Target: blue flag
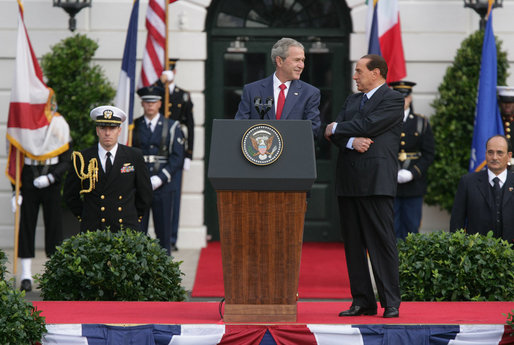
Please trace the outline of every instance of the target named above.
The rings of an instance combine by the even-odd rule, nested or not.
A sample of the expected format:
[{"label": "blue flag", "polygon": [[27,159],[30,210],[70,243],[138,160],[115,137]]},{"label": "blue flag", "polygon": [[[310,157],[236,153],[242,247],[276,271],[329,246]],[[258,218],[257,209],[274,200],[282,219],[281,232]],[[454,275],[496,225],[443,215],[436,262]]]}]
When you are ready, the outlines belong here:
[{"label": "blue flag", "polygon": [[133,118],[135,90],[135,78],[137,43],[137,33],[139,5],[139,0],[135,0],[132,9],[127,32],[118,87],[115,99],[115,105],[127,113],[127,119],[122,125],[122,130],[119,139],[120,143],[130,145],[130,133],[133,127]]},{"label": "blue flag", "polygon": [[469,169],[470,172],[479,171],[485,167],[486,163],[485,152],[486,154],[486,141],[492,136],[500,134],[503,135],[504,131],[500,113],[496,94],[497,80],[497,52],[493,30],[493,18],[491,9],[487,22],[484,37],[482,52],[476,111]]}]

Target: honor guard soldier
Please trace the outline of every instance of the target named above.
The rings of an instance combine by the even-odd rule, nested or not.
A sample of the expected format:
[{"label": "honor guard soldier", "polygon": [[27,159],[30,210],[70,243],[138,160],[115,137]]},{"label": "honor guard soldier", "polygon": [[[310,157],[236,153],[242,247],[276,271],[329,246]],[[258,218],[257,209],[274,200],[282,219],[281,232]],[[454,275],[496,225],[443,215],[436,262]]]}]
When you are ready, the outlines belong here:
[{"label": "honor guard soldier", "polygon": [[395,230],[397,239],[405,239],[408,233],[418,233],[421,223],[422,215],[423,197],[426,192],[427,181],[426,176],[429,165],[433,162],[435,151],[435,143],[432,131],[430,127],[428,119],[422,115],[414,113],[412,102],[412,90],[416,83],[407,81],[398,81],[388,84],[395,90],[403,94],[405,98],[404,112],[405,111],[402,129],[400,145],[400,151],[398,155],[398,183],[397,194],[394,205],[395,219]]},{"label": "honor guard soldier", "polygon": [[[185,150],[183,166],[183,170],[189,170],[193,155],[194,131],[193,104],[191,98],[190,93],[176,86],[175,82],[175,78],[177,71],[176,64],[179,59],[169,59],[169,66],[170,70],[164,71],[156,85],[162,88],[162,103],[160,109],[161,114],[179,122],[185,139]],[[172,225],[172,235],[171,239],[172,245],[172,250],[177,250],[176,242],[177,242],[181,199],[182,179],[182,170],[177,172],[176,178],[172,181],[175,185],[175,195]],[[169,112],[167,115],[164,108],[164,92],[166,83],[168,83],[169,97],[169,101],[168,108]]]},{"label": "honor guard soldier", "polygon": [[108,229],[113,232],[128,228],[142,232],[141,223],[143,216],[149,209],[152,198],[152,187],[149,173],[140,150],[120,144],[117,142],[121,131],[120,125],[126,119],[126,115],[121,109],[108,105],[95,108],[90,112],[90,116],[96,125],[96,132],[99,139],[99,144],[79,152],[73,152],[72,159],[72,165],[65,183],[64,196],[73,214],[79,219],[81,232]]},{"label": "honor guard soldier", "polygon": [[[504,86],[497,86],[498,96],[498,100],[503,123],[504,127],[505,136],[509,141],[511,149],[514,143],[513,137],[514,133],[514,87]],[[514,164],[514,159],[513,157],[509,163],[509,168],[511,171]]]},{"label": "honor guard soldier", "polygon": [[[43,160],[35,160],[28,157],[24,157],[24,163],[21,174],[21,184],[18,202],[21,206],[20,213],[20,225],[18,249],[18,255],[21,265],[21,280],[20,289],[29,293],[32,289],[32,275],[31,270],[32,260],[35,256],[35,236],[39,210],[42,205],[44,218],[45,246],[45,252],[47,257],[51,256],[64,239],[62,221],[61,183],[64,175],[70,166],[71,149],[69,144],[71,140],[69,126],[62,115],[56,113],[52,119],[52,131],[51,136],[62,138],[62,146],[56,151],[52,152]],[[13,194],[12,202],[13,212],[16,212],[15,197]]]},{"label": "honor guard soldier", "polygon": [[[159,111],[164,90],[156,86],[150,86],[138,90],[137,94],[141,97],[144,115],[134,120],[133,146],[142,150],[147,167],[150,172],[153,191],[153,197],[151,207],[155,232],[163,248],[170,254],[172,247],[172,223],[175,211],[176,194],[180,191],[180,184],[175,181],[180,178],[184,160],[184,148],[185,140],[178,121],[163,116]],[[149,216],[150,211],[147,211],[142,222],[144,231],[148,230]]]}]

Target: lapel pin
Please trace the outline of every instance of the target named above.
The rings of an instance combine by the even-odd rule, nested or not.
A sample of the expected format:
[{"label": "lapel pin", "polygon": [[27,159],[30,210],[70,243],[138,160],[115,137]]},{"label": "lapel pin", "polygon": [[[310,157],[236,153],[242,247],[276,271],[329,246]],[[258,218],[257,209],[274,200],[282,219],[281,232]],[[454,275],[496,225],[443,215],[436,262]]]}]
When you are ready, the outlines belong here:
[{"label": "lapel pin", "polygon": [[295,92],[294,95],[297,96],[300,94],[297,92]]},{"label": "lapel pin", "polygon": [[509,192],[512,192],[514,189],[514,187],[509,187]]}]

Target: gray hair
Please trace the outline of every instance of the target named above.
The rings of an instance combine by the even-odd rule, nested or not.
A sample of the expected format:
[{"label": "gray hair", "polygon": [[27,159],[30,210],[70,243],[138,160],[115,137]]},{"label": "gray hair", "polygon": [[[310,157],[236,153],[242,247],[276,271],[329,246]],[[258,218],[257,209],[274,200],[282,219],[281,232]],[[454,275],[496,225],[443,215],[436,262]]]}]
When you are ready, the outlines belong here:
[{"label": "gray hair", "polygon": [[301,48],[303,50],[305,50],[303,45],[299,42],[291,38],[281,38],[280,40],[276,42],[272,48],[271,53],[271,59],[274,66],[276,67],[276,58],[277,56],[284,60],[288,57],[288,55],[289,47],[293,46]]}]

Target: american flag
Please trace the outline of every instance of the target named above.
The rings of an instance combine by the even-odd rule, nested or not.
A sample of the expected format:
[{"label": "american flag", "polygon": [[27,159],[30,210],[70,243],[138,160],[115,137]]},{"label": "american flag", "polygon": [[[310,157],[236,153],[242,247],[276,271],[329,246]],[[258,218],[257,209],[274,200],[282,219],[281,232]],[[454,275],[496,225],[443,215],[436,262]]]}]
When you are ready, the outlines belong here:
[{"label": "american flag", "polygon": [[165,5],[177,1],[175,0],[150,0],[147,11],[146,20],[146,27],[148,32],[142,64],[141,76],[138,83],[138,89],[152,84],[159,79],[164,69],[166,37],[166,12]]}]

